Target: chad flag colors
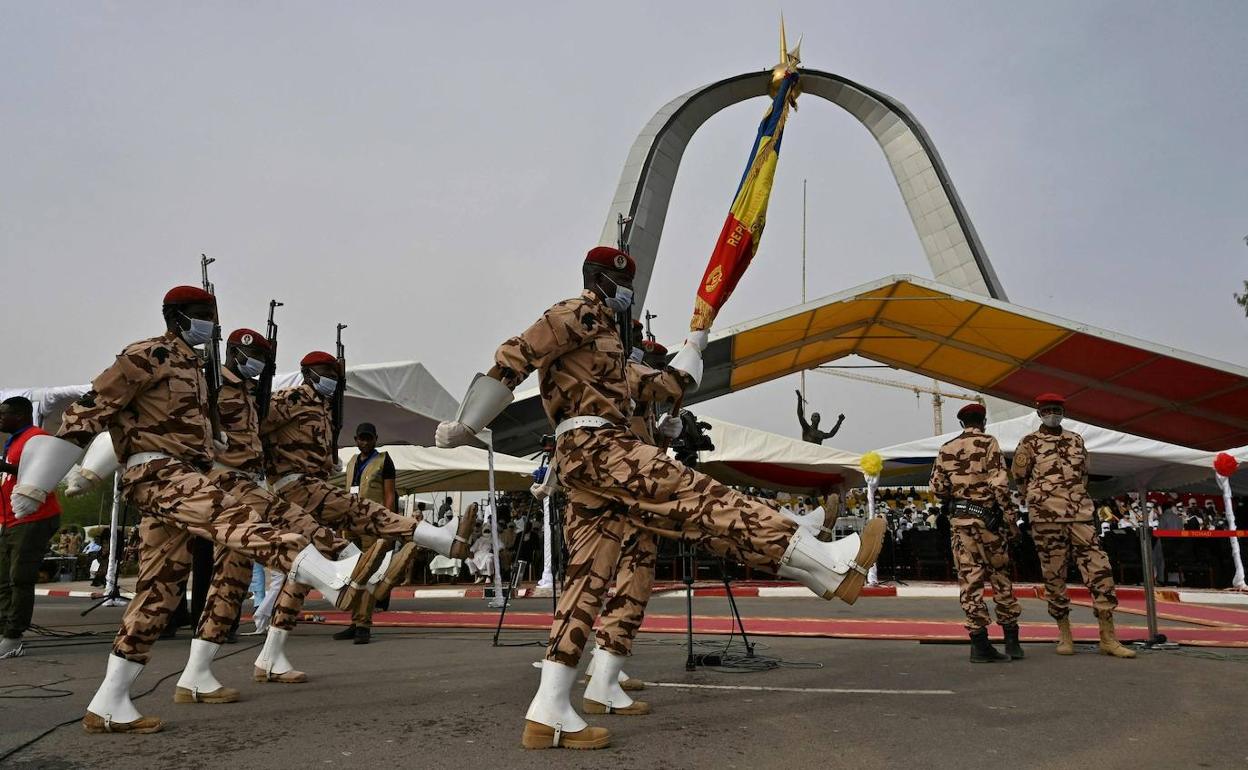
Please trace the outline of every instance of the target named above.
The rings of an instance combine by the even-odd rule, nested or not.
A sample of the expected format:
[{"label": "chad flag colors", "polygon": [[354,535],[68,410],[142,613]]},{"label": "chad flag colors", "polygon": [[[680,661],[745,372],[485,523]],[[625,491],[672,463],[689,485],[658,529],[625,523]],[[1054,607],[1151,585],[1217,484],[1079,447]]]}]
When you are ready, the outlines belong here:
[{"label": "chad flag colors", "polygon": [[690,327],[692,331],[708,330],[718,312],[727,301],[756,253],[764,229],[769,198],[772,188],[782,136],[790,105],[790,92],[796,85],[798,74],[794,72],[786,77],[773,98],[771,106],[760,124],[749,162],[698,289]]}]

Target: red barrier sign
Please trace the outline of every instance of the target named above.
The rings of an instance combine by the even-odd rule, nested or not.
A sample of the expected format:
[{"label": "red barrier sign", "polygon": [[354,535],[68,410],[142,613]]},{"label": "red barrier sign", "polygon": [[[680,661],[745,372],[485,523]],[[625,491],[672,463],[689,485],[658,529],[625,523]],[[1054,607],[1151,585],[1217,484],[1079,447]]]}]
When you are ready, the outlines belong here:
[{"label": "red barrier sign", "polygon": [[1248,530],[1172,530],[1154,529],[1151,533],[1158,537],[1181,538],[1217,538],[1248,537]]}]

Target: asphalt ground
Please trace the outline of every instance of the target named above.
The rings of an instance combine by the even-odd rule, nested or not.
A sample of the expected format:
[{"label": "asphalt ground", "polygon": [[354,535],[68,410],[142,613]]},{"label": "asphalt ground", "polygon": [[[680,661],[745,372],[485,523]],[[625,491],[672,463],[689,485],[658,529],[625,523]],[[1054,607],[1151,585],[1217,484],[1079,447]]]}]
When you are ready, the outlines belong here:
[{"label": "asphalt ground", "polygon": [[[164,718],[167,731],[147,736],[88,736],[77,724],[101,677],[122,608],[102,608],[80,619],[88,599],[40,599],[35,620],[43,626],[84,636],[32,640],[23,658],[0,661],[0,766],[47,768],[403,767],[822,768],[1243,767],[1248,766],[1246,655],[1233,650],[1144,651],[1136,661],[1113,660],[1084,645],[1074,657],[1055,656],[1050,644],[1029,644],[1025,661],[988,665],[969,665],[965,645],[778,637],[758,639],[757,655],[776,659],[779,665],[686,671],[683,638],[671,635],[641,635],[627,669],[631,675],[656,684],[640,694],[655,710],[646,717],[602,716],[589,721],[612,729],[612,747],[600,752],[524,751],[518,747],[524,711],[537,684],[540,632],[507,631],[504,642],[528,646],[491,647],[492,631],[375,629],[373,645],[361,646],[330,640],[335,626],[304,624],[290,637],[289,656],[312,680],[304,685],[257,684],[249,680],[260,637],[225,646],[214,668],[219,680],[242,691],[243,701],[224,705],[173,705],[173,688],[187,653],[189,631],[159,644],[133,691],[140,711]],[[749,617],[829,616],[957,618],[957,602],[947,599],[864,599],[852,607],[803,599],[754,598],[738,600],[748,627]],[[481,600],[419,600],[395,603],[394,609],[485,609]],[[727,612],[725,599],[698,598],[694,610],[701,615]],[[683,600],[664,598],[651,604],[655,612],[683,612]],[[1042,602],[1024,600],[1024,619],[1045,618]],[[699,650],[722,650],[724,637],[703,637]],[[14,749],[61,722],[70,722],[11,755]],[[525,599],[517,604],[534,610],[549,599]],[[1077,621],[1091,622],[1091,610],[1075,608]],[[1136,626],[1142,619],[1123,615],[1120,625]]]}]

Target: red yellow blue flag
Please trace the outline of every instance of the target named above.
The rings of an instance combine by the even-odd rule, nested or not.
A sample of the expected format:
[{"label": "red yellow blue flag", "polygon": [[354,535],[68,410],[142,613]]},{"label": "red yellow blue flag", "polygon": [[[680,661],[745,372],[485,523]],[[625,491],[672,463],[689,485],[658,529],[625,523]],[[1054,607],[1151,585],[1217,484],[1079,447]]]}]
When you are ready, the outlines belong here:
[{"label": "red yellow blue flag", "polygon": [[692,331],[708,330],[718,312],[730,297],[756,253],[762,236],[783,133],[790,105],[795,102],[798,84],[798,72],[791,70],[786,72],[759,127],[747,166],[697,292],[691,326]]}]

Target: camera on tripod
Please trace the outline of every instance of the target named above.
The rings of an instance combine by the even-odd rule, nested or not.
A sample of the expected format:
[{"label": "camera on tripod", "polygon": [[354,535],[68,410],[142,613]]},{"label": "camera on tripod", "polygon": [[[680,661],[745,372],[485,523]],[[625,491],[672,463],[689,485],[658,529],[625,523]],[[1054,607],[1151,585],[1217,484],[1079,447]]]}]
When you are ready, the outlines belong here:
[{"label": "camera on tripod", "polygon": [[677,461],[690,467],[696,467],[698,460],[698,453],[702,451],[713,451],[715,446],[708,433],[712,426],[708,423],[701,421],[690,411],[682,409],[679,415],[682,425],[681,434],[671,442],[670,447],[674,451]]}]

